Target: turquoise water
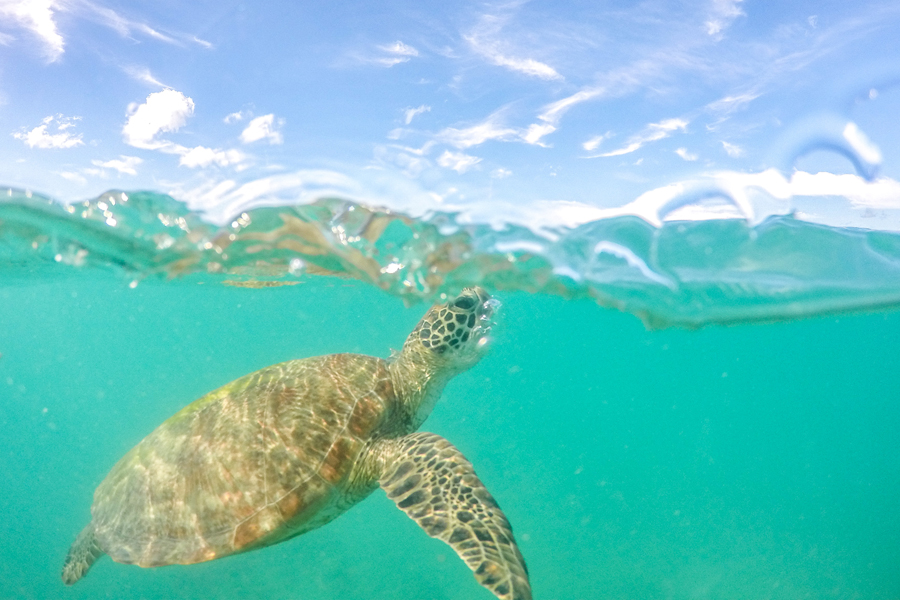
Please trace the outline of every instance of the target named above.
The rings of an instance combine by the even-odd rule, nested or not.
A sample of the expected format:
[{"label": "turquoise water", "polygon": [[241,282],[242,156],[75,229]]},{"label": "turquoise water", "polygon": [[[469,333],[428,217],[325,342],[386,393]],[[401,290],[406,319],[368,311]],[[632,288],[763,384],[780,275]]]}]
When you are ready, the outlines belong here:
[{"label": "turquoise water", "polygon": [[[646,309],[619,295],[621,313],[586,298],[601,288],[580,287],[576,279],[540,280],[544,267],[526,273],[533,289],[512,278],[485,278],[483,271],[451,269],[447,287],[468,279],[485,281],[502,304],[491,350],[478,366],[453,380],[423,429],[441,434],[463,450],[509,517],[528,565],[535,599],[558,599],[900,599],[900,354],[900,312],[874,308],[852,314],[823,314],[830,298],[852,298],[857,307],[890,305],[891,281],[872,276],[874,260],[854,263],[880,286],[854,287],[837,275],[854,270],[835,267],[830,289],[814,283],[805,302],[779,280],[798,317],[774,322],[648,329],[631,311],[646,318]],[[404,340],[427,307],[421,302],[408,307],[390,285],[272,268],[292,263],[289,254],[254,268],[243,247],[217,274],[204,266],[170,279],[172,262],[135,245],[124,248],[113,243],[121,228],[91,239],[72,221],[30,220],[35,246],[21,246],[23,231],[6,212],[0,246],[6,266],[0,292],[0,419],[2,427],[0,558],[0,599],[15,599],[417,599],[456,600],[492,597],[445,544],[428,538],[379,491],[330,525],[278,546],[200,565],[142,569],[102,559],[82,582],[67,589],[58,577],[66,551],[88,518],[92,491],[119,457],[171,414],[211,389],[274,362],[334,352],[358,352],[385,357]],[[731,282],[744,296],[686,291],[646,301],[664,317],[691,312],[677,298],[701,298],[712,310],[727,305],[734,321],[774,317],[749,310],[779,302],[769,288]],[[296,285],[262,288],[221,285],[226,280],[265,275]],[[889,235],[877,245],[863,232],[847,230],[816,239],[864,240],[884,256],[891,251]],[[826,254],[823,243],[808,249],[798,233],[788,245],[796,254]],[[317,255],[335,270],[349,271],[346,253]],[[399,251],[428,254],[398,241]],[[630,291],[639,298],[641,284],[632,277]],[[486,251],[477,251],[474,263],[485,265]],[[706,263],[707,275],[723,267]]]}]

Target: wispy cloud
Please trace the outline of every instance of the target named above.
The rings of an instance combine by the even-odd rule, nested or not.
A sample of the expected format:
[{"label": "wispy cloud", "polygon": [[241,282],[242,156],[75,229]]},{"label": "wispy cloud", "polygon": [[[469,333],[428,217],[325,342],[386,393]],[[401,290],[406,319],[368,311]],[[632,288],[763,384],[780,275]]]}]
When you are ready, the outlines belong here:
[{"label": "wispy cloud", "polygon": [[728,114],[744,108],[751,102],[761,95],[756,92],[745,92],[732,95],[728,95],[716,101],[710,103],[706,105],[707,109],[716,113],[723,113]]},{"label": "wispy cloud", "polygon": [[521,139],[523,133],[519,129],[503,126],[501,122],[500,112],[498,111],[489,116],[486,120],[473,126],[461,129],[449,127],[439,132],[435,137],[439,141],[451,145],[459,149],[464,149],[481,144],[490,140],[510,140]]},{"label": "wispy cloud", "polygon": [[6,0],[0,3],[0,14],[11,18],[20,26],[36,35],[43,43],[45,55],[49,63],[57,61],[64,53],[65,43],[57,28],[54,18],[54,13],[59,3],[55,0]]},{"label": "wispy cloud", "polygon": [[584,89],[572,95],[552,103],[544,107],[543,111],[538,118],[546,122],[554,124],[558,123],[562,116],[575,105],[604,96],[607,90],[603,87],[593,87]]},{"label": "wispy cloud", "polygon": [[144,161],[138,157],[121,155],[118,159],[113,159],[108,161],[96,160],[92,160],[92,164],[103,169],[112,169],[124,174],[133,175],[137,175],[136,167]]},{"label": "wispy cloud", "polygon": [[84,17],[92,20],[115,31],[122,37],[131,38],[142,36],[171,45],[182,46],[195,44],[209,50],[213,47],[211,43],[194,35],[177,32],[163,32],[145,22],[131,19],[111,9],[87,0],[67,1],[66,8],[84,15]]},{"label": "wispy cloud", "polygon": [[464,149],[490,141],[520,142],[532,145],[545,146],[540,140],[545,136],[557,129],[551,123],[540,123],[532,124],[525,128],[505,126],[503,115],[505,108],[501,108],[490,115],[483,121],[474,125],[463,128],[448,127],[438,132],[434,137],[434,141],[451,145],[459,149]]},{"label": "wispy cloud", "polygon": [[744,0],[712,0],[708,17],[704,24],[705,29],[707,34],[715,38],[721,37],[723,31],[729,27],[737,18],[746,14],[739,6]]},{"label": "wispy cloud", "polygon": [[534,59],[517,56],[517,51],[513,48],[508,48],[511,44],[510,39],[505,39],[500,35],[505,19],[494,15],[484,15],[478,24],[469,34],[463,35],[463,39],[467,42],[473,51],[493,64],[527,76],[548,80],[562,80],[563,78],[554,68],[547,64]]},{"label": "wispy cloud", "polygon": [[723,148],[729,157],[736,158],[741,157],[745,154],[744,150],[740,146],[725,141],[721,141]]},{"label": "wispy cloud", "polygon": [[593,137],[583,143],[582,146],[586,151],[593,151],[597,149],[603,141],[612,136],[611,132],[607,132],[607,133]]},{"label": "wispy cloud", "polygon": [[283,137],[281,133],[277,128],[282,126],[284,122],[282,119],[276,120],[274,114],[269,114],[252,119],[248,125],[242,132],[240,138],[242,142],[246,144],[265,139],[271,144],[275,145],[283,143]]},{"label": "wispy cloud", "polygon": [[560,121],[565,113],[575,105],[595,99],[605,95],[607,90],[603,87],[591,87],[579,91],[567,97],[544,106],[542,112],[537,116],[541,123],[532,124],[529,128],[528,138],[530,144],[543,145],[540,141],[541,138],[552,133],[557,130]]},{"label": "wispy cloud", "polygon": [[171,45],[180,43],[170,36],[162,33],[145,23],[134,21],[123,16],[111,9],[83,0],[77,6],[83,7],[94,20],[112,29],[124,37],[132,37],[136,32]]},{"label": "wispy cloud", "polygon": [[387,53],[398,56],[413,57],[418,56],[419,52],[415,48],[404,43],[399,40],[391,44],[377,46],[379,49]]},{"label": "wispy cloud", "polygon": [[[64,149],[83,145],[82,134],[74,134],[69,131],[81,117],[67,117],[60,114],[46,117],[42,120],[40,125],[28,131],[13,132],[13,137],[22,141],[30,148],[51,149]],[[47,130],[55,125],[57,133],[51,133]]]},{"label": "wispy cloud", "polygon": [[142,82],[158,88],[167,88],[167,86],[156,79],[148,68],[135,66],[124,67],[125,73],[134,80]]},{"label": "wispy cloud", "polygon": [[463,36],[476,53],[484,57],[491,63],[525,75],[547,80],[562,80],[563,78],[554,68],[542,62],[529,58],[521,58],[504,55],[497,49],[496,44],[488,44],[473,36]]},{"label": "wispy cloud", "polygon": [[456,171],[461,174],[465,172],[480,162],[481,158],[461,153],[457,153],[446,150],[437,160],[438,164],[442,166]]},{"label": "wispy cloud", "polygon": [[206,48],[211,48],[212,44],[195,36],[178,33],[164,33],[146,23],[130,19],[111,9],[87,0],[0,0],[0,16],[8,17],[19,26],[29,31],[40,39],[45,57],[50,62],[56,62],[65,52],[66,43],[57,26],[56,14],[61,11],[65,11],[77,17],[93,21],[113,30],[123,37],[131,38],[139,35],[165,43],[175,45],[196,44]]},{"label": "wispy cloud", "polygon": [[418,107],[414,108],[409,108],[405,109],[404,113],[405,117],[405,124],[409,125],[415,117],[431,110],[431,107],[423,104]]},{"label": "wispy cloud", "polygon": [[667,138],[677,131],[685,131],[689,122],[679,118],[673,118],[654,123],[648,124],[645,129],[628,139],[625,146],[616,150],[598,155],[601,157],[611,157],[618,156],[634,152],[644,146],[645,144]]},{"label": "wispy cloud", "polygon": [[359,63],[370,64],[388,68],[400,64],[408,62],[411,58],[419,56],[419,51],[415,48],[399,40],[389,44],[379,45],[375,47],[376,52],[363,54],[357,53],[350,54],[351,61]]},{"label": "wispy cloud", "polygon": [[682,147],[675,150],[675,153],[683,159],[690,162],[698,160],[698,155],[690,152],[685,148]]}]

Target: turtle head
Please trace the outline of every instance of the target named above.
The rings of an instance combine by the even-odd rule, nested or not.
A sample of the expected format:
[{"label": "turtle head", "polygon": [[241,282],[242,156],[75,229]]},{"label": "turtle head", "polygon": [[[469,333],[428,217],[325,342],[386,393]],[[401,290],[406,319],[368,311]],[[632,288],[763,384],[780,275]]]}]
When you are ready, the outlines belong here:
[{"label": "turtle head", "polygon": [[488,340],[487,335],[491,328],[493,314],[499,303],[480,287],[467,288],[458,296],[445,303],[433,306],[423,318],[408,338],[403,351],[412,351],[426,358],[428,362],[440,368],[447,368],[457,371],[464,370],[476,364],[484,353]]}]

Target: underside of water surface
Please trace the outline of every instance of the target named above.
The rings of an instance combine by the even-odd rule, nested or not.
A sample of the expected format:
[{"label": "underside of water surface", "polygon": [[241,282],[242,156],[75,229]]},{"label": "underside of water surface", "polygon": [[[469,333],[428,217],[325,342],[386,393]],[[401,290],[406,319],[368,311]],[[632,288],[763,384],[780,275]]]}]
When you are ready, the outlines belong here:
[{"label": "underside of water surface", "polygon": [[256,208],[240,213],[223,225],[215,225],[167,195],[148,192],[109,192],[93,200],[64,205],[34,194],[10,189],[0,201],[0,266],[4,283],[37,271],[44,277],[80,270],[112,269],[133,286],[148,278],[200,276],[225,285],[258,286],[291,285],[303,274],[323,274],[358,279],[413,303],[444,297],[472,284],[492,289],[540,292],[571,298],[589,297],[601,305],[637,315],[650,327],[682,326],[697,327],[709,324],[789,319],[832,312],[889,308],[900,305],[900,234],[809,223],[789,215],[771,216],[755,225],[745,219],[669,220],[654,225],[636,216],[615,216],[568,227],[474,224],[456,214],[432,212],[417,218],[336,198],[324,198],[311,204]]}]

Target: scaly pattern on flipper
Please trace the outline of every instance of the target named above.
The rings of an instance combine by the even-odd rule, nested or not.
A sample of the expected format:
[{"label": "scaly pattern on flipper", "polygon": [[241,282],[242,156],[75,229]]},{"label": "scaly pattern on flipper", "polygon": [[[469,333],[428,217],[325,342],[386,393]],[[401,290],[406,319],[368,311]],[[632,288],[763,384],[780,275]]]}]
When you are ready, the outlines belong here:
[{"label": "scaly pattern on flipper", "polygon": [[438,538],[450,545],[472,570],[477,581],[502,600],[532,600],[526,565],[514,539],[510,524],[494,499],[476,475],[470,462],[447,440],[435,434],[422,432],[408,435],[390,442],[393,446],[385,454],[385,466],[379,482],[389,497],[430,536]]},{"label": "scaly pattern on flipper", "polygon": [[93,526],[89,524],[80,533],[71,547],[66,558],[62,572],[62,579],[66,585],[72,585],[83,577],[97,559],[103,555],[104,551],[100,548],[94,535]]}]

